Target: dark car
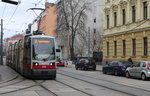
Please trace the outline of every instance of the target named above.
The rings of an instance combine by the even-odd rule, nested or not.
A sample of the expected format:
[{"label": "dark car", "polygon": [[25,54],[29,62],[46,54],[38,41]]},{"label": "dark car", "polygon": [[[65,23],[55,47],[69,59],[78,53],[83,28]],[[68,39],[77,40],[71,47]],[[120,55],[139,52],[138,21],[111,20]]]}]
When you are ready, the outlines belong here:
[{"label": "dark car", "polygon": [[80,69],[79,68],[83,70],[86,70],[91,69],[96,70],[96,64],[93,60],[85,59],[80,59],[79,62],[78,61],[75,65],[76,70]]},{"label": "dark car", "polygon": [[131,62],[127,61],[112,61],[109,63],[104,65],[102,69],[104,75],[105,74],[113,74],[117,76],[118,75],[125,75],[125,74],[127,67],[129,67],[133,64]]}]

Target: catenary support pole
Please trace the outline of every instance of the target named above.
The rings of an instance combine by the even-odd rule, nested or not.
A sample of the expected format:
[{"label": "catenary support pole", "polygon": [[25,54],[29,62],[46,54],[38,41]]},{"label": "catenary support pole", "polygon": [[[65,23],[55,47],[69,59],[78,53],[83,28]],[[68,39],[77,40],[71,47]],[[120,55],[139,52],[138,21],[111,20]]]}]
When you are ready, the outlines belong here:
[{"label": "catenary support pole", "polygon": [[1,19],[1,46],[0,51],[1,55],[0,53],[1,57],[0,65],[3,65],[3,19]]}]

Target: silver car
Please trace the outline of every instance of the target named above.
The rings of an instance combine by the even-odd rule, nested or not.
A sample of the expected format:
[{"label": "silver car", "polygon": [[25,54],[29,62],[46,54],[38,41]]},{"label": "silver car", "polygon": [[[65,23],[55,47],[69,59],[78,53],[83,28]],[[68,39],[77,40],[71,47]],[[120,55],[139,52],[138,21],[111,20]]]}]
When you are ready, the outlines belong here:
[{"label": "silver car", "polygon": [[139,61],[134,65],[132,66],[127,68],[126,71],[126,76],[127,78],[132,77],[141,78],[143,80],[147,80],[145,79],[150,78],[150,61]]}]

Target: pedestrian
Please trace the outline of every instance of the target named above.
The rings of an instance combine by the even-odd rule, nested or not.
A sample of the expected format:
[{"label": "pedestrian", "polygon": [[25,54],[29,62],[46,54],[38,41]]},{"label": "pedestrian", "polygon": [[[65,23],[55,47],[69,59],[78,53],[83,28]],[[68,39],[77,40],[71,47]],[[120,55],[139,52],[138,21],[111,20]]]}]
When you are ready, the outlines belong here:
[{"label": "pedestrian", "polygon": [[133,62],[131,58],[130,58],[127,60],[133,64]]}]

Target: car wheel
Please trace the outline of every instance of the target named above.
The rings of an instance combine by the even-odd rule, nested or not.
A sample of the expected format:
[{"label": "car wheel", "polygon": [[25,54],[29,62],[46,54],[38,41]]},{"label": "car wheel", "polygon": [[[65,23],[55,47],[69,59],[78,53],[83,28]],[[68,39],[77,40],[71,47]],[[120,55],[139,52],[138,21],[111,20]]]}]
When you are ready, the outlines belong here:
[{"label": "car wheel", "polygon": [[96,68],[93,68],[94,71],[96,71]]},{"label": "car wheel", "polygon": [[118,70],[115,70],[114,75],[116,76],[120,75],[118,73]]},{"label": "car wheel", "polygon": [[83,70],[87,70],[87,68],[83,67]]},{"label": "car wheel", "polygon": [[129,72],[126,72],[126,77],[129,78],[130,78],[130,76]]},{"label": "car wheel", "polygon": [[78,70],[78,67],[76,67],[76,70]]},{"label": "car wheel", "polygon": [[141,78],[142,80],[146,80],[147,79],[145,74],[143,73],[142,72]]},{"label": "car wheel", "polygon": [[107,74],[107,72],[103,70],[103,74]]}]

